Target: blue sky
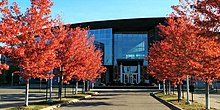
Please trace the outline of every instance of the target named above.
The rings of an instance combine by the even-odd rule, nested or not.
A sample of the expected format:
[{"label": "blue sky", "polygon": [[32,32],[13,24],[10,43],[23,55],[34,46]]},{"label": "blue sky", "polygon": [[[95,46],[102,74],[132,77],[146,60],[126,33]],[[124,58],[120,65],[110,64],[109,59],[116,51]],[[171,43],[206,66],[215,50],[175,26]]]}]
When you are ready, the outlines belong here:
[{"label": "blue sky", "polygon": [[[120,19],[138,18],[155,17],[164,17],[168,14],[172,12],[172,10],[169,6],[176,5],[177,5],[179,0],[53,0],[54,4],[51,11],[52,11],[52,16],[54,17],[58,14],[60,15],[62,20],[65,24],[74,23],[86,22],[93,21],[109,20]],[[13,1],[17,2],[23,11],[30,6],[30,4],[29,0],[9,0],[10,5]]]}]

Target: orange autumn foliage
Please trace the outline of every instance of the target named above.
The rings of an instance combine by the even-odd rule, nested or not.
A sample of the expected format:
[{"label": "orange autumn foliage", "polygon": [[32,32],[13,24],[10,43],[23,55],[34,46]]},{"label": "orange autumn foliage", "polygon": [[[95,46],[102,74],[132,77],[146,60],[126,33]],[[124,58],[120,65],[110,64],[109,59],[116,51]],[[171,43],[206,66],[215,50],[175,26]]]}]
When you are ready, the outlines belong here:
[{"label": "orange autumn foliage", "polygon": [[20,67],[21,71],[15,72],[22,75],[24,79],[36,78],[47,79],[52,77],[54,75],[47,75],[53,68],[60,66],[60,61],[56,59],[56,53],[55,49],[59,46],[59,41],[63,39],[63,36],[56,36],[52,31],[58,30],[59,28],[51,28],[60,25],[59,20],[53,20],[50,15],[50,9],[53,4],[52,0],[31,0],[31,6],[27,9],[25,13],[21,13],[18,5],[14,1],[13,5],[9,9],[7,0],[2,0],[0,3],[0,11],[2,14],[0,25],[0,42],[6,44],[0,48],[0,54],[4,55],[12,60],[14,65]]},{"label": "orange autumn foliage", "polygon": [[93,37],[89,37],[88,34],[88,30],[83,28],[78,27],[74,28],[70,28],[66,25],[66,32],[63,33],[65,37],[65,38],[61,43],[62,46],[57,50],[59,54],[58,53],[58,58],[61,62],[61,64],[64,69],[62,73],[62,76],[64,76],[64,83],[68,83],[72,78],[76,78],[79,80],[87,80],[94,81],[98,76],[99,78],[100,74],[105,72],[105,67],[102,66],[102,54],[99,50],[95,50],[94,42]]},{"label": "orange autumn foliage", "polygon": [[175,84],[176,83],[181,83],[181,80],[184,80],[186,75],[193,75],[202,80],[211,83],[215,79],[219,77],[219,73],[220,65],[219,61],[220,55],[220,45],[212,39],[206,38],[200,36],[200,29],[195,28],[194,26],[188,23],[186,19],[182,18],[178,18],[171,14],[171,16],[167,18],[167,25],[163,25],[161,24],[158,26],[160,30],[162,36],[165,36],[164,40],[156,43],[149,49],[149,65],[148,69],[150,74],[161,80],[166,79],[171,81]]}]

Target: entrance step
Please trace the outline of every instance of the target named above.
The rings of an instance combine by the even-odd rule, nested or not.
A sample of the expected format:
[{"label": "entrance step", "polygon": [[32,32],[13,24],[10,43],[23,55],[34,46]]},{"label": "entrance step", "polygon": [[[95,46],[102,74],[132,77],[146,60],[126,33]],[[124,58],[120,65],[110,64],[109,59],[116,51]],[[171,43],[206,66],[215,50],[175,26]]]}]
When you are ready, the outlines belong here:
[{"label": "entrance step", "polygon": [[95,86],[94,89],[158,89],[158,87],[156,86]]}]

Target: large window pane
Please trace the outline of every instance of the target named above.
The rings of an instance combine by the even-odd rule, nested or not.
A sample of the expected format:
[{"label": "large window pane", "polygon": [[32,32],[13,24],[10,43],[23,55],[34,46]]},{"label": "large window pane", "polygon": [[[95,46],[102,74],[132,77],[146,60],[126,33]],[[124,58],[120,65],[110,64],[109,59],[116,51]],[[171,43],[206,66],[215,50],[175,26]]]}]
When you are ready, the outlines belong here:
[{"label": "large window pane", "polygon": [[[147,56],[148,42],[147,39],[147,34],[114,34],[114,63],[116,66],[117,60],[118,59],[146,59],[143,57],[146,56]],[[147,65],[147,61],[145,60],[144,61],[144,65]]]}]

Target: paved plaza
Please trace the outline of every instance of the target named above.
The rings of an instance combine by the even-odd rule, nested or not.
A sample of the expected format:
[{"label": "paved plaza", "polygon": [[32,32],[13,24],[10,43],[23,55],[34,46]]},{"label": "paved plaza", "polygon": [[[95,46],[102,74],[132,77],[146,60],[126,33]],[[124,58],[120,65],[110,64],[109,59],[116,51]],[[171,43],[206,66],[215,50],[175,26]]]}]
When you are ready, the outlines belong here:
[{"label": "paved plaza", "polygon": [[[149,95],[152,92],[158,91],[158,89],[94,89],[91,91],[98,91],[100,94],[96,96],[92,96],[91,98],[82,100],[79,102],[62,107],[57,109],[58,110],[167,110],[171,109],[167,107]],[[0,88],[0,110],[4,110],[8,108],[24,105],[24,89],[19,89],[13,88],[15,89],[7,88]],[[220,97],[219,93],[217,94],[210,94],[210,97],[211,107],[215,108],[218,110],[220,110],[220,103],[219,99]],[[35,102],[45,100],[46,93],[30,93],[29,98],[29,102]],[[194,94],[194,100],[200,103],[206,104],[205,103],[205,94],[203,93],[196,93],[198,94]],[[53,93],[53,97],[57,97],[57,93]]]},{"label": "paved plaza", "polygon": [[111,91],[113,92],[107,91],[109,92],[99,92],[101,93],[97,96],[94,96],[91,98],[83,100],[77,103],[62,107],[57,109],[58,110],[170,110],[170,109],[152,97],[150,96],[150,92],[136,91],[137,92],[127,91],[121,91],[123,92],[117,91]]},{"label": "paved plaza", "polygon": [[[16,88],[10,89],[12,88],[0,88],[0,110],[5,110],[5,109],[19,106],[23,106],[24,105],[25,93],[25,89],[20,89]],[[42,101],[45,100],[46,100],[46,94],[44,93],[29,93],[29,103]],[[57,93],[52,93],[52,97],[57,97]],[[35,91],[40,91],[39,89],[35,89]],[[45,91],[43,88],[41,91]],[[49,94],[48,92],[48,96],[49,98]],[[31,90],[33,90],[32,88]]]}]

